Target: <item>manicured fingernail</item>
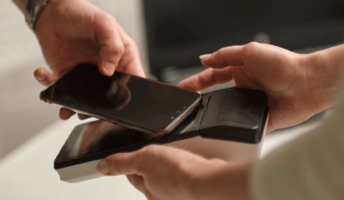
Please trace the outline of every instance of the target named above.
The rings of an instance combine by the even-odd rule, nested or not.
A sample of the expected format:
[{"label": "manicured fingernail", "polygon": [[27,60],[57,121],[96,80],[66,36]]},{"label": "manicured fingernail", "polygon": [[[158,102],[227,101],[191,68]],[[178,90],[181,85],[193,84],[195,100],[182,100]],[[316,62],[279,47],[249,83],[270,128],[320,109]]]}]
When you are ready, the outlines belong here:
[{"label": "manicured fingernail", "polygon": [[202,59],[206,59],[210,58],[212,54],[205,54],[203,55],[202,55],[198,58]]},{"label": "manicured fingernail", "polygon": [[44,81],[45,80],[45,76],[42,76],[38,77],[37,75],[36,79],[40,81]]},{"label": "manicured fingernail", "polygon": [[104,66],[104,70],[106,71],[107,75],[109,75],[109,76],[113,75],[114,67],[115,69],[115,64],[108,62],[106,62]]},{"label": "manicured fingernail", "polygon": [[110,170],[108,164],[109,163],[105,160],[103,160],[98,164],[97,168],[98,172],[105,175],[109,174]]}]

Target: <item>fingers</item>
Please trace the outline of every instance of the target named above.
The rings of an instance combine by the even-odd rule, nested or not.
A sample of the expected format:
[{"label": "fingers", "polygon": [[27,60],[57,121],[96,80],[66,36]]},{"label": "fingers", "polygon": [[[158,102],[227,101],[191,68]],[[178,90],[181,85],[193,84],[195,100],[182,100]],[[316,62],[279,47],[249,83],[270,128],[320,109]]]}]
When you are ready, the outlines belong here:
[{"label": "fingers", "polygon": [[45,86],[49,86],[50,85],[57,80],[57,77],[54,75],[50,73],[50,72],[43,68],[39,68],[35,70],[34,75],[37,81],[43,85]]},{"label": "fingers", "polygon": [[[64,120],[68,120],[71,117],[76,114],[75,112],[65,108],[61,108],[59,114],[60,119]],[[90,116],[83,114],[78,113],[78,117],[80,120],[84,120],[89,118]]]},{"label": "fingers", "polygon": [[[49,86],[50,85],[58,79],[58,77],[50,73],[50,72],[43,68],[40,68],[35,70],[34,75],[37,81],[43,85],[45,86]],[[59,117],[63,120],[67,120],[68,119],[76,113],[72,111],[65,108],[61,108],[59,113]]]},{"label": "fingers", "polygon": [[140,160],[137,160],[137,155],[143,150],[139,150],[139,151],[127,153],[119,153],[108,157],[99,163],[99,164],[97,168],[99,173],[101,173],[105,175],[123,175],[121,174],[130,175],[132,174],[141,175],[140,172],[138,164],[140,163]]},{"label": "fingers", "polygon": [[240,66],[244,64],[243,59],[245,51],[245,46],[233,46],[229,47],[223,48],[212,54],[209,54],[200,56],[202,63],[206,66],[214,68],[223,68],[229,66]]},{"label": "fingers", "polygon": [[97,15],[94,23],[95,27],[95,33],[101,47],[99,57],[99,64],[98,62],[100,72],[104,75],[108,76],[112,76],[124,52],[124,48],[123,43],[118,30],[118,26],[114,19],[105,14]]},{"label": "fingers", "polygon": [[95,27],[95,31],[96,37],[101,47],[99,55],[99,59],[98,63],[99,69],[101,73],[107,76],[111,76],[117,69],[122,72],[138,76],[145,77],[145,74],[140,60],[139,53],[135,44],[132,40],[122,29],[116,22],[114,18],[106,14],[99,14],[94,21]]},{"label": "fingers", "polygon": [[121,61],[118,67],[118,70],[124,73],[130,74],[142,77],[145,77],[145,73],[142,65],[137,47],[133,40],[125,33],[121,27],[118,27],[124,46],[124,53],[122,56]]},{"label": "fingers", "polygon": [[90,116],[84,114],[78,113],[78,117],[80,120],[84,120],[90,118]]},{"label": "fingers", "polygon": [[200,56],[201,61],[204,65],[216,69],[209,69],[204,71],[181,82],[178,86],[182,88],[194,91],[198,91],[203,90],[212,86],[229,82],[233,80],[233,76],[234,72],[243,69],[237,66],[243,66],[246,59],[256,55],[256,53],[261,52],[261,47],[265,46],[254,42],[243,46],[234,46],[223,48],[214,53]]},{"label": "fingers", "polygon": [[69,119],[69,118],[75,114],[76,113],[72,111],[65,108],[61,108],[59,112],[59,115],[60,119],[65,120]]},{"label": "fingers", "polygon": [[178,87],[197,92],[219,84],[222,84],[227,83],[233,80],[233,71],[234,71],[236,67],[226,67],[228,68],[220,69],[208,69],[200,73],[190,77],[184,80],[178,84]]}]

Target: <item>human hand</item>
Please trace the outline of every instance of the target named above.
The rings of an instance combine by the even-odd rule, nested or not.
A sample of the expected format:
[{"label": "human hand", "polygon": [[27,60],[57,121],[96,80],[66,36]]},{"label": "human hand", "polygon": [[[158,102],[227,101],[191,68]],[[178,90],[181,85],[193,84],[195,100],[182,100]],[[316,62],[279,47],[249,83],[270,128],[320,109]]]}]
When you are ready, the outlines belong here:
[{"label": "human hand", "polygon": [[251,162],[245,162],[229,164],[223,160],[217,159],[207,159],[183,150],[164,146],[152,145],[135,152],[115,154],[104,159],[98,166],[98,171],[103,174],[110,176],[123,174],[126,175],[130,183],[150,200],[166,200],[185,199],[189,200],[216,199],[249,199],[248,180]]},{"label": "human hand", "polygon": [[[110,76],[117,70],[126,73],[144,77],[145,75],[139,58],[139,54],[135,44],[116,22],[114,18],[91,4],[84,0],[51,0],[44,10],[37,22],[35,32],[40,44],[45,58],[53,73],[52,74],[43,68],[37,69],[34,74],[37,80],[42,84],[47,86],[58,79],[75,66],[80,63],[93,63],[98,64],[99,70],[103,75]],[[60,119],[67,119],[74,113],[66,109],[60,109]],[[78,117],[85,118],[84,114]]]},{"label": "human hand", "polygon": [[305,55],[297,54],[275,46],[265,44],[253,43],[242,46],[234,46],[221,49],[211,55],[205,55],[200,57],[203,64],[211,68],[204,71],[181,82],[178,86],[187,89],[194,91],[199,91],[218,84],[222,84],[234,80],[235,82],[235,87],[239,87],[265,91],[268,96],[268,102],[270,109],[270,117],[267,131],[269,132],[275,129],[291,126],[306,120],[313,115],[326,109],[333,105],[334,100],[334,96],[337,90],[337,86],[340,79],[338,71],[326,66],[320,58],[319,53]]}]

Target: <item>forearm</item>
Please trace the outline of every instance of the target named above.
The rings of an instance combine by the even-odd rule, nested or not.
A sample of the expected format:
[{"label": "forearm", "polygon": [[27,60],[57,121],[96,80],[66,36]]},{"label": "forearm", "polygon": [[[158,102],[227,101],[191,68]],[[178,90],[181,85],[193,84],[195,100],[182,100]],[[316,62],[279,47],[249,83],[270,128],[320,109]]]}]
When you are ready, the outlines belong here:
[{"label": "forearm", "polygon": [[18,6],[20,10],[24,13],[26,4],[27,4],[28,0],[13,0],[14,3]]},{"label": "forearm", "polygon": [[338,70],[343,70],[344,68],[344,44],[343,44],[331,48],[320,51],[314,53],[315,56],[319,56],[321,59],[324,65],[325,65],[332,68],[335,72],[338,72]]},{"label": "forearm", "polygon": [[313,53],[305,56],[306,60],[306,69],[308,73],[306,73],[306,77],[310,83],[315,84],[315,87],[337,88],[339,86],[340,82],[343,77],[341,77],[342,73],[341,73],[344,69],[344,45],[341,45]]},{"label": "forearm", "polygon": [[[333,106],[335,101],[335,97],[338,91],[339,85],[343,78],[341,73],[344,69],[344,45],[340,45],[335,47],[334,47],[320,51],[310,54],[300,56],[300,64],[298,69],[299,78],[294,82],[297,82],[295,89],[299,90],[298,94],[300,98],[297,99],[301,100],[306,105],[312,105],[307,107],[307,112],[311,113],[312,115],[327,109]],[[312,101],[312,104],[308,103]]]}]

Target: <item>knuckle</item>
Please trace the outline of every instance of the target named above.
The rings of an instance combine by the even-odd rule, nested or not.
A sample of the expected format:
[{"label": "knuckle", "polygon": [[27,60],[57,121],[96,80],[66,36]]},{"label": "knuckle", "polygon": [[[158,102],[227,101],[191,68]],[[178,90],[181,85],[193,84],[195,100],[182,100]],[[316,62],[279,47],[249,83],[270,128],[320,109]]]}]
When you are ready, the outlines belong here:
[{"label": "knuckle", "polygon": [[117,155],[109,157],[108,157],[105,159],[109,166],[110,170],[110,172],[115,173],[121,174],[123,171],[123,154],[117,154]]},{"label": "knuckle", "polygon": [[216,56],[220,56],[221,57],[225,55],[225,52],[227,47],[225,47],[220,49],[213,54]]},{"label": "knuckle", "polygon": [[151,150],[150,146],[146,146],[148,147],[145,147],[136,152],[133,157],[133,166],[138,173],[143,173],[144,169],[144,163],[145,163],[149,162],[147,160],[150,154]]},{"label": "knuckle", "polygon": [[258,50],[259,49],[261,44],[260,44],[256,42],[251,42],[249,43],[243,47],[243,57],[245,58],[250,57],[256,54]]},{"label": "knuckle", "polygon": [[118,43],[120,42],[115,42],[113,46],[113,50],[115,54],[123,54],[124,52],[124,48],[123,44]]},{"label": "knuckle", "polygon": [[212,84],[216,84],[217,86],[218,82],[218,79],[216,75],[215,70],[212,70],[211,73],[210,77],[210,81]]},{"label": "knuckle", "polygon": [[110,21],[114,21],[114,22],[116,21],[114,17],[110,15],[105,12],[99,12],[95,15],[94,20],[97,23],[102,23],[106,22],[105,23]]},{"label": "knuckle", "polygon": [[149,155],[153,153],[155,147],[153,146],[155,145],[148,145],[150,146],[145,146],[145,147],[138,151],[138,156],[139,154],[140,158],[145,158],[149,156]]}]

